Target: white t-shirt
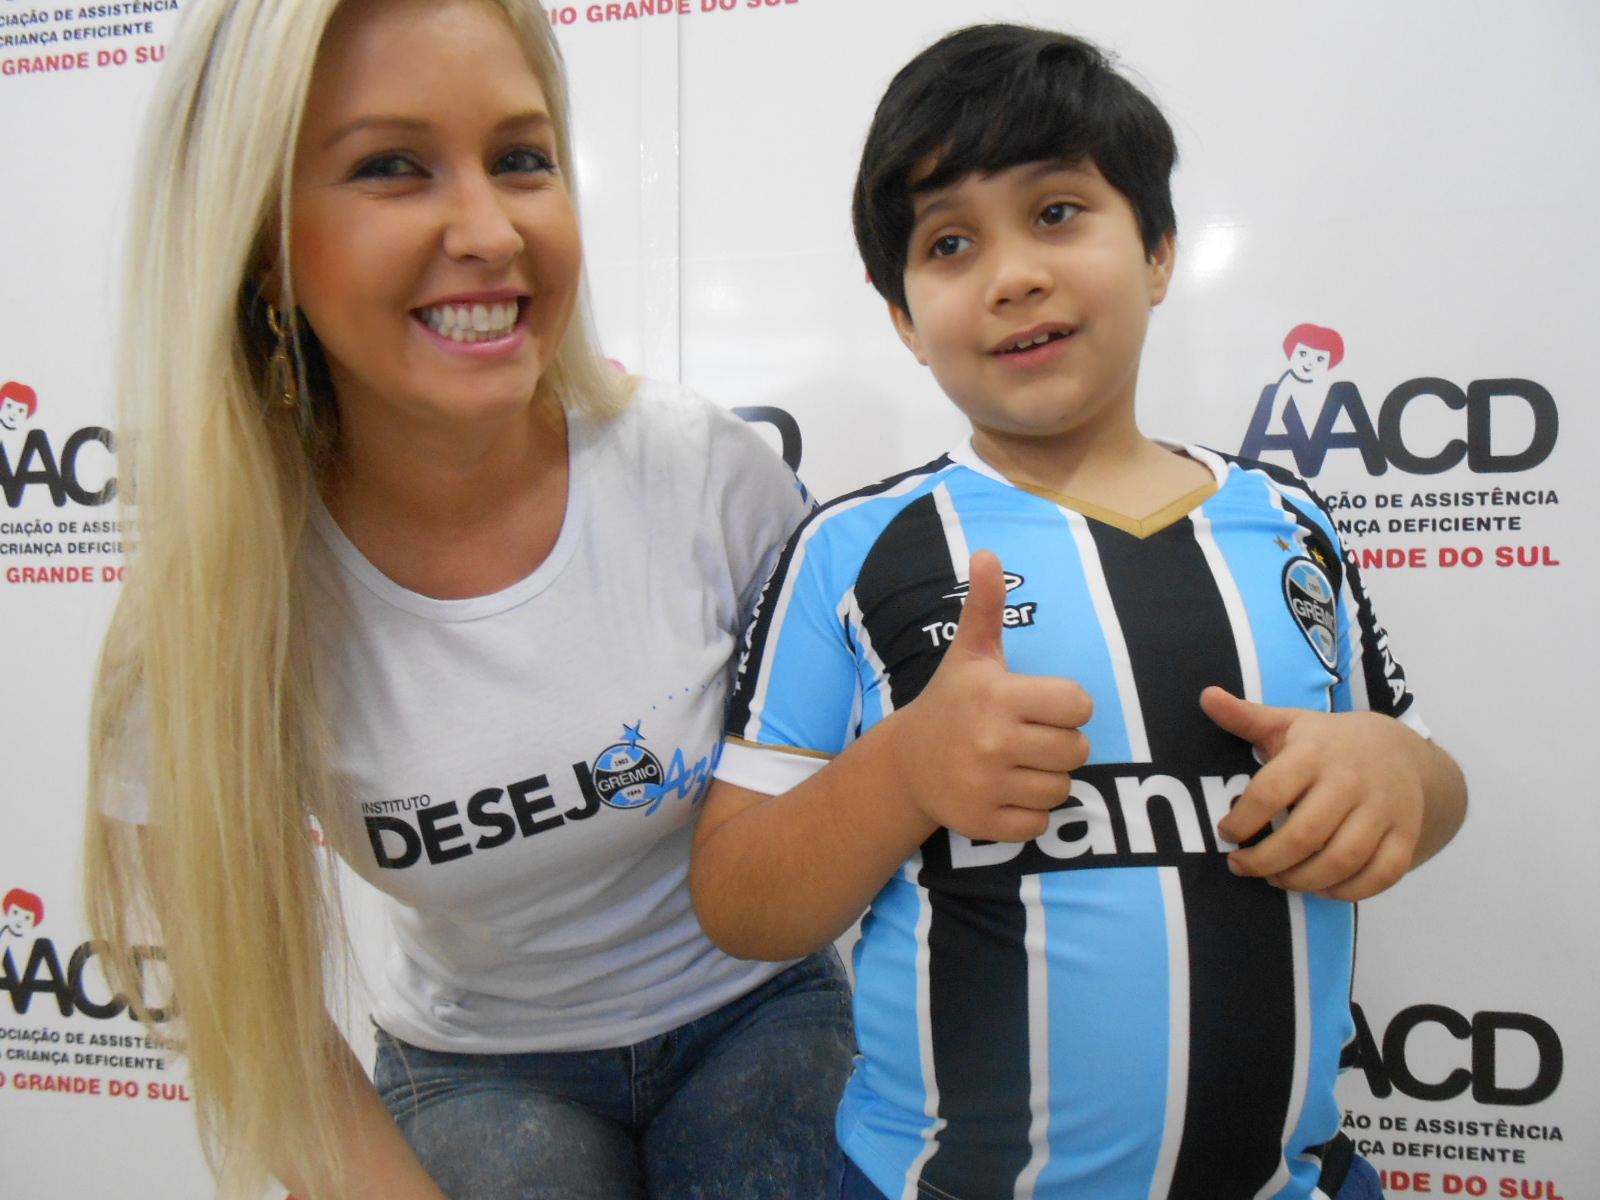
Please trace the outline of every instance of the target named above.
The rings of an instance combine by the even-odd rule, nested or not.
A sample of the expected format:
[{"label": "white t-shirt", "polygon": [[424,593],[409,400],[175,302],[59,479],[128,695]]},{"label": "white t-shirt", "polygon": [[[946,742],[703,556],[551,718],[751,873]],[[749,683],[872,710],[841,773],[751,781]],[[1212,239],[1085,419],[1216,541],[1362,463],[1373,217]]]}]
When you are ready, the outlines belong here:
[{"label": "white t-shirt", "polygon": [[433,600],[398,586],[366,560],[319,505],[307,560],[316,611],[346,614],[320,630],[319,679],[337,731],[336,767],[347,784],[348,803],[318,815],[328,839],[355,870],[386,894],[390,944],[376,990],[375,1021],[398,1038],[437,1051],[493,1053],[587,1049],[630,1044],[694,1020],[753,988],[785,965],[734,960],[711,945],[692,912],[687,882],[694,818],[717,756],[736,640],[782,542],[808,508],[793,475],[751,429],[731,412],[676,388],[645,383],[627,412],[600,425],[569,417],[570,486],[564,524],[553,551],[533,574],[499,593],[465,600]]}]

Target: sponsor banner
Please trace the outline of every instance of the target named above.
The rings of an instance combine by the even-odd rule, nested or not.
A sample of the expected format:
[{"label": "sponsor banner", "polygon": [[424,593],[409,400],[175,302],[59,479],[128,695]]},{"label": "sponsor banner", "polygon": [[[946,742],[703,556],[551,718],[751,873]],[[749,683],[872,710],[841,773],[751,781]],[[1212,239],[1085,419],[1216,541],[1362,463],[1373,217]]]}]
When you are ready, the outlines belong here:
[{"label": "sponsor banner", "polygon": [[[1585,856],[1600,834],[1581,752],[1600,712],[1590,681],[1593,565],[1586,519],[1600,501],[1600,475],[1584,461],[1600,434],[1586,345],[1600,240],[1582,218],[1600,198],[1600,158],[1578,121],[1600,108],[1600,28],[1582,7],[1549,0],[1476,9],[1469,21],[1442,0],[1399,6],[1359,0],[1334,11],[1226,0],[1198,8],[1171,0],[635,0],[546,6],[572,71],[587,266],[604,350],[633,371],[686,381],[752,420],[823,499],[937,455],[963,437],[964,421],[899,343],[853,249],[848,204],[860,143],[883,86],[907,57],[945,31],[985,18],[1062,26],[1106,44],[1165,107],[1180,138],[1178,274],[1153,323],[1139,388],[1145,429],[1294,469],[1320,494],[1373,599],[1430,727],[1468,771],[1474,811],[1457,844],[1398,889],[1361,907],[1356,989],[1359,1062],[1340,1085],[1346,1130],[1384,1173],[1388,1193],[1557,1199],[1587,1195],[1600,1107],[1600,1037],[1588,998],[1600,970],[1600,885]],[[179,12],[179,0],[133,0],[73,8],[0,0],[0,148],[9,181],[0,256],[0,618],[7,700],[0,739],[0,1153],[18,1195],[209,1196],[182,1067],[166,1062],[104,984],[75,906],[88,683],[134,516],[122,508],[110,392],[123,206],[137,123]],[[569,776],[590,804],[650,812],[667,789],[701,786],[705,767],[651,751],[646,729],[624,729]],[[391,862],[458,849],[449,829],[474,823],[469,799],[452,815],[425,796],[366,818]],[[1326,578],[1309,562],[1285,570],[1283,595],[1312,649],[1327,653]],[[486,827],[539,831],[541,790],[505,783],[478,807]]]}]

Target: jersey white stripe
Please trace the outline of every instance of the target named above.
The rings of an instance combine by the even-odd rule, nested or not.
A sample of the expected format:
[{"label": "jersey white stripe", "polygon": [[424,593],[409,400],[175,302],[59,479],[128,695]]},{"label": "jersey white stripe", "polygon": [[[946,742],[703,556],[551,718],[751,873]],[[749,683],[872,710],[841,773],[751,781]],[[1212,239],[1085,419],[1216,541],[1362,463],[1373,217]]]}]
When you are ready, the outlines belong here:
[{"label": "jersey white stripe", "polygon": [[946,484],[942,482],[931,493],[942,524],[957,583],[969,583],[971,554],[955,504]]},{"label": "jersey white stripe", "polygon": [[762,724],[762,718],[772,677],[771,664],[781,639],[770,636],[770,631],[782,631],[795,583],[800,576],[809,542],[829,521],[861,505],[880,498],[902,495],[924,485],[930,476],[919,473],[890,488],[837,501],[809,523],[799,537],[770,619],[769,632],[760,663],[747,664],[747,669],[757,671],[756,683],[749,705],[749,719],[741,735],[747,741],[758,742]]},{"label": "jersey white stripe", "polygon": [[938,1137],[948,1123],[939,1114],[940,1096],[935,1073],[932,1033],[929,930],[931,926],[932,907],[927,889],[917,883],[923,860],[919,849],[903,867],[904,878],[917,888],[919,911],[916,929],[916,1007],[921,1067],[926,1100],[924,1113],[931,1121],[921,1132],[925,1143],[907,1173],[901,1200],[919,1200],[919,1184],[923,1170],[938,1148]]},{"label": "jersey white stripe", "polygon": [[1245,700],[1262,703],[1263,689],[1258,652],[1245,603],[1236,579],[1215,537],[1212,523],[1202,510],[1195,510],[1190,515],[1196,538],[1214,578],[1226,612],[1238,658]]},{"label": "jersey white stripe", "polygon": [[1042,875],[1023,876],[1019,886],[1019,896],[1025,911],[1024,949],[1027,962],[1030,1090],[1031,1119],[1029,1133],[1031,1156],[1026,1166],[1019,1174],[1014,1191],[1015,1200],[1033,1200],[1038,1180],[1050,1157],[1050,1022],[1046,915],[1042,895]]},{"label": "jersey white stripe", "polygon": [[1133,676],[1131,660],[1087,518],[1072,510],[1058,506],[1058,510],[1067,521],[1078,549],[1087,585],[1112,663],[1130,749],[1130,762],[1150,762],[1149,742],[1139,697]]},{"label": "jersey white stripe", "polygon": [[[837,615],[851,629],[860,651],[860,655],[870,666],[879,685],[878,693],[885,717],[895,709],[891,690],[887,685],[888,673],[886,665],[876,653],[853,587],[845,596],[838,608]],[[858,674],[846,744],[854,740],[861,721],[864,701],[863,684]]]},{"label": "jersey white stripe", "polygon": [[1274,1195],[1291,1181],[1287,1156],[1289,1144],[1303,1114],[1310,1068],[1312,1023],[1308,943],[1304,894],[1288,891],[1287,897],[1292,949],[1295,1009],[1294,1061],[1291,1088],[1280,1145],[1283,1149],[1277,1169],[1269,1180],[1256,1194],[1256,1200],[1263,1200]]},{"label": "jersey white stripe", "polygon": [[1176,867],[1161,867],[1157,869],[1162,891],[1168,944],[1169,1006],[1169,1037],[1167,1095],[1161,1146],[1149,1194],[1150,1200],[1165,1200],[1170,1190],[1183,1137],[1187,1100],[1190,1040],[1190,977],[1187,920],[1180,879]]},{"label": "jersey white stripe", "polygon": [[[749,706],[749,719],[741,735],[751,742],[758,741],[762,723],[762,719],[772,675],[771,660],[777,648],[777,640],[769,633],[760,663],[746,663],[746,669],[756,671],[756,684]],[[810,536],[815,532],[814,528],[806,531],[797,544],[778,596],[774,601],[774,609],[769,630],[781,630],[790,604],[795,583],[801,572]]]}]

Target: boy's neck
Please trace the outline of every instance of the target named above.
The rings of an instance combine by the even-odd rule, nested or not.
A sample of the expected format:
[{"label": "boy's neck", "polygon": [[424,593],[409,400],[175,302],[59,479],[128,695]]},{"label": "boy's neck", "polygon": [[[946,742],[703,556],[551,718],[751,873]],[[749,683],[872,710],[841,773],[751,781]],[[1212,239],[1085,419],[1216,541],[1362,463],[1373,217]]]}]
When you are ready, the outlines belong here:
[{"label": "boy's neck", "polygon": [[1136,519],[1155,513],[1214,481],[1210,470],[1200,463],[1158,444],[1132,426],[1088,438],[1069,433],[1052,437],[1014,435],[975,427],[972,446],[980,458],[1011,482],[1072,499]]}]

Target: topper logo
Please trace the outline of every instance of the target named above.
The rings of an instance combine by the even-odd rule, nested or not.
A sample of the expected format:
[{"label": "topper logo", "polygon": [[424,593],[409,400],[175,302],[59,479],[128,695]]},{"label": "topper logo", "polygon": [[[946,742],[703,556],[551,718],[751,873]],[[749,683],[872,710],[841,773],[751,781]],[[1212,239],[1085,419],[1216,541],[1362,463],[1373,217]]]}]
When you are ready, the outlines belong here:
[{"label": "topper logo", "polygon": [[[1391,465],[1407,474],[1432,475],[1449,470],[1465,460],[1469,471],[1482,474],[1526,471],[1546,461],[1554,447],[1559,433],[1559,412],[1548,390],[1531,380],[1512,378],[1475,380],[1464,389],[1447,379],[1423,376],[1400,383],[1384,398],[1375,427],[1356,384],[1328,378],[1344,357],[1344,339],[1333,329],[1303,323],[1289,332],[1282,346],[1289,365],[1277,382],[1264,387],[1240,449],[1243,457],[1258,458],[1269,452],[1286,451],[1293,455],[1296,472],[1309,479],[1318,475],[1330,450],[1356,449],[1369,475],[1383,475]],[[1464,437],[1451,438],[1435,452],[1427,453],[1406,443],[1403,425],[1410,405],[1430,397],[1452,411],[1465,412]],[[1532,417],[1532,432],[1525,447],[1498,454],[1492,446],[1496,403],[1521,403]],[[1311,427],[1305,421],[1315,413]]]}]

